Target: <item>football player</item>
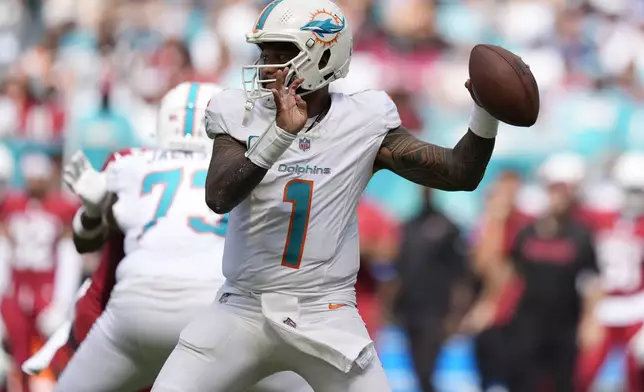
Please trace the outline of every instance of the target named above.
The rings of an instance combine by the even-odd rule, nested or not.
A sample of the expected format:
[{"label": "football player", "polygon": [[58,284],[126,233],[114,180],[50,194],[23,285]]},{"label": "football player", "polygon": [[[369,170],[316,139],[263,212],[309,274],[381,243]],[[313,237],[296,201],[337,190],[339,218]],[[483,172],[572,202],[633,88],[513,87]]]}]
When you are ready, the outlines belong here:
[{"label": "football player", "polygon": [[[93,252],[109,241],[105,256],[86,294],[78,302],[76,320],[71,336],[75,340],[84,339],[61,375],[55,390],[67,392],[82,391],[102,392],[115,391],[136,391],[151,385],[165,360],[177,343],[180,331],[191,319],[210,304],[222,282],[221,261],[228,216],[211,213],[204,201],[204,190],[209,154],[203,119],[208,100],[219,88],[212,84],[184,83],[171,90],[162,100],[158,120],[158,150],[130,150],[125,154],[116,154],[101,174],[93,170],[82,153],[77,154],[66,168],[65,182],[85,203],[74,218],[74,237],[80,252]],[[286,375],[288,379],[298,383],[279,387],[296,390],[306,383],[294,374]],[[97,308],[102,312],[96,321],[91,318]],[[277,375],[275,381],[279,384],[285,375]],[[125,256],[115,265],[120,253]]]},{"label": "football player", "polygon": [[206,201],[213,211],[222,215],[231,211],[223,264],[226,281],[212,307],[184,329],[179,342],[155,382],[153,392],[238,391],[279,370],[293,370],[302,376],[316,392],[391,391],[370,337],[356,309],[354,287],[359,266],[359,246],[356,208],[362,192],[375,170],[387,169],[421,185],[449,191],[471,191],[478,187],[492,153],[499,121],[475,104],[467,133],[452,150],[416,140],[401,124],[396,106],[384,91],[365,91],[350,95],[329,93],[329,83],[347,76],[352,52],[352,32],[348,21],[336,4],[329,0],[275,0],[264,9],[246,39],[262,51],[258,63],[243,68],[244,90],[224,90],[212,99],[206,113],[206,130],[215,141],[206,184]]},{"label": "football player", "polygon": [[[21,170],[26,182],[25,191],[11,192],[3,198],[0,214],[2,229],[6,241],[7,285],[3,293],[0,309],[11,354],[17,369],[30,357],[35,341],[38,346],[47,339],[63,322],[74,301],[74,291],[80,285],[82,262],[73,245],[71,233],[72,219],[77,208],[77,203],[54,188],[54,166],[49,156],[38,152],[31,152],[21,158]],[[19,373],[22,390],[31,391],[29,378]]]},{"label": "football player", "polygon": [[623,205],[617,213],[604,215],[598,219],[596,236],[601,283],[604,295],[596,307],[596,317],[605,330],[603,337],[597,345],[585,353],[581,376],[580,391],[590,390],[595,377],[612,349],[618,347],[627,347],[626,360],[625,391],[632,392],[644,390],[644,335],[642,328],[644,321],[644,170],[644,153],[626,153],[618,158],[613,169],[613,178],[624,195]]}]

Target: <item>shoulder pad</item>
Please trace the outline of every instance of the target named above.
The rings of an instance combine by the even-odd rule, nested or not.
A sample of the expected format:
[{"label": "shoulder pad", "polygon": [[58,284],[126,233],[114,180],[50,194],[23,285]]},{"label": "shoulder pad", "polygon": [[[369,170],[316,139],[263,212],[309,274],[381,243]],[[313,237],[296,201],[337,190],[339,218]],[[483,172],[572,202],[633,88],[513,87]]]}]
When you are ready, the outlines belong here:
[{"label": "shoulder pad", "polygon": [[143,155],[146,151],[150,150],[146,148],[129,148],[127,149],[120,150],[111,154],[108,158],[103,166],[102,171],[104,171],[113,163],[123,158],[128,156],[139,155]]},{"label": "shoulder pad", "polygon": [[401,126],[401,120],[396,105],[385,91],[379,90],[366,90],[347,95],[359,108],[359,112],[367,114],[367,113],[375,119],[380,118],[382,119],[384,127],[388,130],[397,128]]}]

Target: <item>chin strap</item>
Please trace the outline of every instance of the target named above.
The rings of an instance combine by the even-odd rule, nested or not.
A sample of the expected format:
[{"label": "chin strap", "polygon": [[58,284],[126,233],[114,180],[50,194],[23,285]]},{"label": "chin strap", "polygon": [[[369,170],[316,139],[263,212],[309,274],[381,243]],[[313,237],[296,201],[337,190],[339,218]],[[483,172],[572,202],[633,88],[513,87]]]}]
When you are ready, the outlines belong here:
[{"label": "chin strap", "polygon": [[243,126],[247,126],[250,120],[251,114],[254,108],[257,101],[262,101],[259,103],[269,109],[275,110],[276,106],[272,94],[258,99],[248,99],[245,104],[245,111],[242,123]]},{"label": "chin strap", "polygon": [[245,110],[243,119],[242,124],[242,126],[247,126],[250,119],[250,116],[252,111],[254,107],[254,101],[250,100],[247,100],[245,106]]}]

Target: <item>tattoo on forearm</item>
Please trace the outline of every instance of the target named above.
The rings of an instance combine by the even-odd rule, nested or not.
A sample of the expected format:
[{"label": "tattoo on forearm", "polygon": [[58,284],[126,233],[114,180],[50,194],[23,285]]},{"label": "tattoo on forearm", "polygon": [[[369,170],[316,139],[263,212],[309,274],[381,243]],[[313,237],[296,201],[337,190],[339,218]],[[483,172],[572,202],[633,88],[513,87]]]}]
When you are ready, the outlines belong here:
[{"label": "tattoo on forearm", "polygon": [[247,197],[250,193],[261,181],[268,171],[256,165],[245,157],[246,148],[240,142],[227,135],[218,135],[213,145],[213,152],[207,177],[206,200],[210,208],[217,213],[223,213],[228,212]]},{"label": "tattoo on forearm", "polygon": [[469,190],[475,189],[483,177],[494,147],[495,140],[482,138],[469,131],[463,137],[453,149],[445,148],[421,141],[412,135],[405,129],[401,127],[392,131],[385,137],[378,155],[376,164],[377,168],[386,168],[417,184],[448,191]]}]

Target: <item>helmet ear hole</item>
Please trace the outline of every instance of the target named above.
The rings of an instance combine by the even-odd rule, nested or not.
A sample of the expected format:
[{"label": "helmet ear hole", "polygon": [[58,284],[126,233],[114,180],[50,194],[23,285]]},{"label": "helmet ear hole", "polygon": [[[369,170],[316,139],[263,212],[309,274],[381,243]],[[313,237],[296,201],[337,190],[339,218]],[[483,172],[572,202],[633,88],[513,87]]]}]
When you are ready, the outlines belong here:
[{"label": "helmet ear hole", "polygon": [[332,50],[329,49],[325,50],[318,64],[319,69],[321,70],[325,68],[328,64],[331,56],[331,51]]}]

